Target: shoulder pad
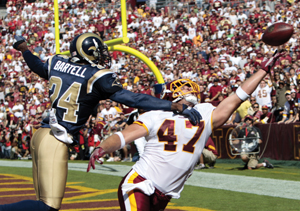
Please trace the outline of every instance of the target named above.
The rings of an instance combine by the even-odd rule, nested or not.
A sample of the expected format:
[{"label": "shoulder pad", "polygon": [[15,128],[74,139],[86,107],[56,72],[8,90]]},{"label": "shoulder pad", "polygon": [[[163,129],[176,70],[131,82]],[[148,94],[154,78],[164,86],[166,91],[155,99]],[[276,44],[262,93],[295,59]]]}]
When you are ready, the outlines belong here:
[{"label": "shoulder pad", "polygon": [[69,57],[67,55],[57,54],[58,57],[61,57],[65,59],[69,59]]},{"label": "shoulder pad", "polygon": [[111,70],[107,69],[103,69],[105,68],[102,69],[98,71],[88,80],[87,93],[91,93],[92,91],[93,85],[98,79],[107,74],[112,74],[113,72]]},{"label": "shoulder pad", "polygon": [[[96,68],[103,70],[101,69],[105,69],[105,67],[99,64],[98,65],[96,64],[91,64],[92,67],[98,67]],[[107,69],[105,70],[109,70],[110,69]],[[111,71],[112,70],[110,70],[110,71]]]}]

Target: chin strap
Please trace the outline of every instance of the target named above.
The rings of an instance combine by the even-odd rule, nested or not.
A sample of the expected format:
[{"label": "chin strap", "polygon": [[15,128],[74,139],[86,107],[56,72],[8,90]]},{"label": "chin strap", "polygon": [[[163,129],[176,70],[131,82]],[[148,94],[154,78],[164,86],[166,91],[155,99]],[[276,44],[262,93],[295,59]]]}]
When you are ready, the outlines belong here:
[{"label": "chin strap", "polygon": [[81,61],[78,57],[73,57],[69,60],[71,60],[71,62],[75,63]]},{"label": "chin strap", "polygon": [[186,94],[188,95],[184,95],[183,98],[188,102],[192,103],[194,105],[198,104],[198,102],[199,104],[198,99],[195,95],[191,94]]}]

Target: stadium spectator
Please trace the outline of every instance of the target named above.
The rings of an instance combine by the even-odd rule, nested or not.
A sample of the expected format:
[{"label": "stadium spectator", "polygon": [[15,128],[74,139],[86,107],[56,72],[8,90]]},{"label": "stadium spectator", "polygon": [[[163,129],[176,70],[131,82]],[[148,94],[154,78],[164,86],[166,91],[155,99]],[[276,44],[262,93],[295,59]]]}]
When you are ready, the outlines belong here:
[{"label": "stadium spectator", "polygon": [[[257,69],[262,59],[271,57],[275,48],[266,45],[258,39],[266,27],[277,21],[284,21],[295,26],[295,33],[288,43],[282,47],[287,49],[285,56],[278,61],[271,77],[273,84],[272,95],[277,95],[278,107],[283,107],[286,101],[285,92],[299,86],[297,79],[299,74],[299,43],[297,23],[297,13],[290,12],[300,7],[298,3],[288,3],[284,6],[278,1],[267,2],[261,6],[256,4],[252,1],[244,3],[246,8],[239,8],[242,4],[227,4],[226,2],[216,1],[212,4],[208,0],[194,3],[190,1],[180,3],[176,6],[165,5],[164,10],[153,10],[145,4],[131,9],[128,18],[129,33],[132,33],[135,40],[131,40],[127,45],[140,51],[153,60],[164,76],[171,74],[175,80],[182,77],[189,77],[199,84],[203,84],[202,103],[206,100],[207,87],[210,87],[211,72],[215,73],[220,81],[226,80],[226,71],[230,68],[237,68],[237,74],[242,82],[244,73],[248,79]],[[9,103],[10,110],[19,98],[24,107],[23,118],[28,119],[31,110],[27,107],[34,100],[36,107],[36,112],[40,112],[40,104],[48,93],[45,83],[33,73],[29,73],[28,68],[20,53],[14,50],[12,46],[14,35],[20,34],[29,40],[29,46],[44,62],[55,53],[53,10],[49,10],[53,3],[38,0],[34,3],[23,2],[19,5],[13,1],[7,0],[7,15],[2,22],[0,53],[1,68],[0,75],[0,98]],[[122,29],[119,6],[119,2],[100,2],[71,3],[59,1],[59,7],[64,8],[64,12],[60,13],[61,51],[69,50],[69,41],[76,35],[86,31],[92,31],[100,34],[104,40],[121,37]],[[135,60],[130,56],[120,52],[114,52],[113,69],[120,76],[126,71],[123,85],[127,85],[127,90],[133,90],[134,85],[138,85],[138,79],[133,83],[138,71],[149,77],[149,71],[143,63]],[[11,109],[7,119],[9,125],[16,124]],[[229,91],[234,83],[228,79],[227,83]],[[201,38],[199,44],[194,45],[194,41],[199,35]],[[134,92],[141,91],[144,87],[135,86]],[[154,82],[149,80],[149,91],[153,86]],[[16,94],[17,89],[23,93],[22,97]],[[231,25],[236,22],[235,28]],[[198,76],[192,76],[196,72]],[[94,117],[98,117],[98,111]],[[166,66],[170,70],[165,70]]]},{"label": "stadium spectator", "polygon": [[269,112],[269,107],[267,105],[263,105],[265,106],[262,106],[262,115],[260,117],[260,122],[264,124],[271,123],[275,122],[275,117],[272,112]]},{"label": "stadium spectator", "polygon": [[206,163],[209,167],[207,168],[213,169],[216,162],[216,161],[218,154],[214,143],[211,137],[209,137],[207,141],[200,157],[200,163],[194,168],[197,169],[205,169],[206,167]]},{"label": "stadium spectator", "polygon": [[[255,130],[259,133],[258,140],[259,138],[258,144],[259,144],[257,148],[252,151],[251,153],[247,153],[243,152],[241,154],[241,158],[242,160],[245,164],[244,168],[249,170],[256,169],[261,168],[259,167],[273,168],[273,165],[266,160],[263,161],[265,162],[259,163],[259,155],[258,157],[259,150],[259,146],[262,142],[261,137],[261,132],[259,128],[255,127]],[[253,124],[253,117],[249,115],[248,114],[245,118],[244,122],[250,127],[254,127]],[[242,137],[250,137],[245,133],[247,133],[246,129],[245,129],[240,132],[242,133],[238,135]]]},{"label": "stadium spectator", "polygon": [[252,96],[256,97],[256,101],[260,106],[267,105],[270,109],[271,105],[271,97],[272,85],[267,84],[267,82],[268,81],[264,80],[260,82],[260,84],[252,95]]},{"label": "stadium spectator", "polygon": [[219,79],[215,78],[213,81],[213,86],[210,87],[208,94],[209,98],[213,105],[215,104],[216,106],[219,102],[218,97],[222,92],[222,87],[217,83],[219,83]]},{"label": "stadium spectator", "polygon": [[[276,93],[276,95],[278,102],[279,107],[284,107],[285,101],[286,103],[286,99],[285,95],[286,91],[290,90],[290,88],[289,84],[285,83],[286,82],[282,80],[278,80],[278,85],[274,80],[273,83],[273,87],[275,87]],[[276,73],[275,74],[276,77],[276,74],[278,74],[277,77],[279,77],[279,73]]]},{"label": "stadium spectator", "polygon": [[291,96],[291,91],[289,90],[288,89],[285,93],[286,101],[284,105],[283,117],[281,121],[277,122],[280,123],[290,123],[296,120],[296,117],[298,113],[298,105],[296,108],[296,105],[292,97]]},{"label": "stadium spectator", "polygon": [[[254,112],[255,114],[254,108],[255,107],[253,107],[256,102],[256,98],[252,96],[251,96],[249,100],[251,104],[251,107],[248,108],[248,114],[252,116],[253,116]],[[259,110],[261,110],[261,106],[259,106]]]},{"label": "stadium spectator", "polygon": [[104,108],[101,112],[101,118],[103,118],[105,122],[108,122],[111,128],[112,127],[116,124],[116,116],[118,112],[117,111],[113,106],[112,108],[112,101],[110,100],[106,100],[105,105],[105,110]]},{"label": "stadium spectator", "polygon": [[252,116],[253,118],[254,123],[257,123],[259,121],[262,114],[262,111],[258,109],[260,109],[260,108],[258,103],[254,103],[253,105],[252,103],[252,107],[254,112]]}]

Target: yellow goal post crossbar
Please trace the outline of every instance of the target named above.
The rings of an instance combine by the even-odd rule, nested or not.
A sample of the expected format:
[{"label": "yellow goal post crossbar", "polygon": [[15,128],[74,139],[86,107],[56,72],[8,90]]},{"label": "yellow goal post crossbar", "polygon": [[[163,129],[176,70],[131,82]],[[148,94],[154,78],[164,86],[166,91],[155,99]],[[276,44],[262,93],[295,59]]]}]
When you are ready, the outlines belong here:
[{"label": "yellow goal post crossbar", "polygon": [[[126,4],[126,0],[121,0],[121,11],[122,33],[122,37],[106,41],[105,42],[108,46],[108,50],[111,51],[118,51],[133,55],[141,60],[151,69],[155,76],[159,84],[165,83],[161,73],[153,62],[146,56],[142,53],[134,49],[127,46],[122,45],[118,45],[125,43],[125,44],[129,42],[129,38],[127,36],[127,21]],[[54,0],[54,10],[55,32],[55,38],[56,50],[56,54],[65,54],[69,55],[70,51],[60,52],[59,33],[60,35],[59,26],[59,13],[58,0]]]}]

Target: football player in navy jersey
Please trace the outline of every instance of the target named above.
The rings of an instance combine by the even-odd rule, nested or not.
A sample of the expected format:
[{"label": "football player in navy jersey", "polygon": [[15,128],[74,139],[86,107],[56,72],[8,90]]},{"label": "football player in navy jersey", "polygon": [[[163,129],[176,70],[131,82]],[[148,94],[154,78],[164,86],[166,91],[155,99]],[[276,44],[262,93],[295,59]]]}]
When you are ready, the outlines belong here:
[{"label": "football player in navy jersey", "polygon": [[172,111],[185,115],[195,124],[200,123],[201,115],[194,109],[180,104],[158,99],[149,95],[133,93],[122,88],[117,76],[110,69],[110,57],[107,47],[98,35],[91,33],[84,33],[74,38],[70,45],[70,49],[71,57],[60,55],[55,55],[49,59],[44,63],[29,51],[25,39],[21,37],[16,37],[17,41],[13,47],[21,52],[27,64],[31,70],[43,78],[49,80],[49,94],[51,101],[52,109],[49,116],[43,120],[42,127],[36,131],[31,141],[31,149],[33,164],[33,179],[37,200],[27,200],[12,204],[9,204],[0,206],[0,211],[6,211],[10,210],[19,211],[52,211],[60,209],[64,194],[67,177],[68,161],[68,144],[76,145],[78,142],[75,138],[82,127],[87,121],[94,108],[100,100],[109,99],[126,105],[131,107],[142,108],[146,110],[161,110]]}]

